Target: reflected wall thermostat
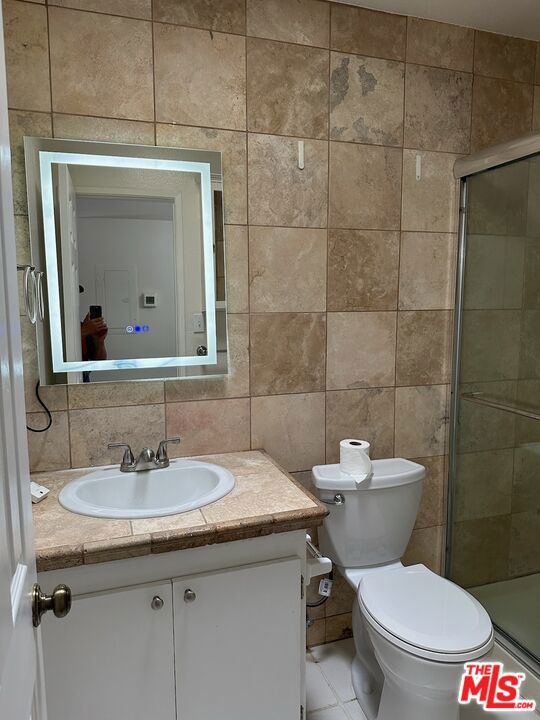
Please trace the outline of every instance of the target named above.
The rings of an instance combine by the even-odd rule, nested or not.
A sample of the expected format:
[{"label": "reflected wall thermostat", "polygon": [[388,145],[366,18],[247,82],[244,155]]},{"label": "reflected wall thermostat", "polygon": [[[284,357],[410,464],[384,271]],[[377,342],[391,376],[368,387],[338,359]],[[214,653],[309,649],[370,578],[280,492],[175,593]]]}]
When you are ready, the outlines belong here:
[{"label": "reflected wall thermostat", "polygon": [[143,307],[149,308],[156,307],[157,305],[157,295],[154,293],[144,293],[143,296]]}]

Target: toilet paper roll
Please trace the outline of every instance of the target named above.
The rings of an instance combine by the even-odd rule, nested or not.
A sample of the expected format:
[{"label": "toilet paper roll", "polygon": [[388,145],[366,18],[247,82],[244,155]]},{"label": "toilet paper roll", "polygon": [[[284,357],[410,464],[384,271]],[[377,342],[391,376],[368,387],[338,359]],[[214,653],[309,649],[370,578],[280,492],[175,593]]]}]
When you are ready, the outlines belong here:
[{"label": "toilet paper roll", "polygon": [[340,442],[340,468],[341,472],[346,473],[352,476],[356,479],[365,479],[371,475],[372,471],[371,461],[369,457],[370,447],[370,443],[364,440],[352,439],[345,439]]}]

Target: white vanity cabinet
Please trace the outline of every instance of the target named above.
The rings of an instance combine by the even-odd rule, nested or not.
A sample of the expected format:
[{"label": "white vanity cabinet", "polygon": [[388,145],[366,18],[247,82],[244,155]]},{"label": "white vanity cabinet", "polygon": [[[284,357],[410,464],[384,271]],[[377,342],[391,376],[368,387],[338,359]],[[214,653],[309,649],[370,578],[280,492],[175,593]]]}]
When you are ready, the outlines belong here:
[{"label": "white vanity cabinet", "polygon": [[278,562],[264,563],[179,579],[173,582],[177,699],[178,697],[178,720],[296,720],[300,717],[301,680],[300,633],[301,626],[300,560],[295,558]]},{"label": "white vanity cabinet", "polygon": [[[42,620],[45,681],[49,720],[150,720],[170,720],[174,718],[175,704],[174,650],[172,612],[172,589],[170,581],[74,597],[71,613],[60,623],[49,615]],[[153,609],[152,605],[159,605],[158,597],[163,603],[162,609]]]},{"label": "white vanity cabinet", "polygon": [[[50,720],[245,720],[298,720],[303,702],[304,604],[302,597],[302,558],[290,556],[282,558],[174,576],[162,581],[79,594],[76,583],[72,584],[74,599],[71,613],[60,622],[49,614],[42,622],[46,689]],[[134,558],[103,565],[134,567],[137,561],[149,563],[150,558]],[[43,573],[39,582],[60,580]],[[67,570],[57,572],[69,583]],[[81,586],[86,590],[90,581],[87,576]],[[188,563],[186,570],[196,570],[196,565]],[[100,568],[88,566],[90,572],[98,573]],[[85,568],[75,568],[79,577]],[[109,585],[115,575],[109,570]]]}]

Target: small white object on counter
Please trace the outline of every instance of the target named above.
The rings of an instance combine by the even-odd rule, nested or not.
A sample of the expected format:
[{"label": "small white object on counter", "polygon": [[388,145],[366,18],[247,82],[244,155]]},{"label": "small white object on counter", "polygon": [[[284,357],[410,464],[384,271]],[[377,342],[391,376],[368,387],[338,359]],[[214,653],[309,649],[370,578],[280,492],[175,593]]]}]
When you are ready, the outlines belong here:
[{"label": "small white object on counter", "polygon": [[32,503],[38,503],[45,499],[49,493],[49,489],[31,480],[31,493]]},{"label": "small white object on counter", "polygon": [[340,471],[353,477],[358,485],[359,484],[372,476],[372,464],[369,456],[370,450],[370,443],[364,440],[352,439],[345,439],[340,442]]}]

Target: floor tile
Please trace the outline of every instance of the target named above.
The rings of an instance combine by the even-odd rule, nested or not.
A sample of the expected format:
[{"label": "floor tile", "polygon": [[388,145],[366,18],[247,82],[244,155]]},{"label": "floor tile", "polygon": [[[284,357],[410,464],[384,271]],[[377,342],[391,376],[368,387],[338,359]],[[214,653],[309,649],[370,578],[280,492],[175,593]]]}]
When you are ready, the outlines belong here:
[{"label": "floor tile", "polygon": [[344,704],[343,709],[345,710],[346,714],[350,720],[367,720],[366,716],[363,712],[357,700],[356,699],[351,701]]},{"label": "floor tile", "polygon": [[312,653],[313,657],[325,676],[341,702],[347,702],[355,699],[355,694],[352,686],[351,675],[351,665],[354,654],[354,643],[353,639],[349,639],[313,648]]},{"label": "floor tile", "polygon": [[327,680],[319,667],[308,655],[306,665],[306,698],[307,712],[309,712],[337,705],[337,699]]},{"label": "floor tile", "polygon": [[321,710],[316,712],[312,712],[307,714],[307,720],[349,720],[344,710],[338,706]]}]

